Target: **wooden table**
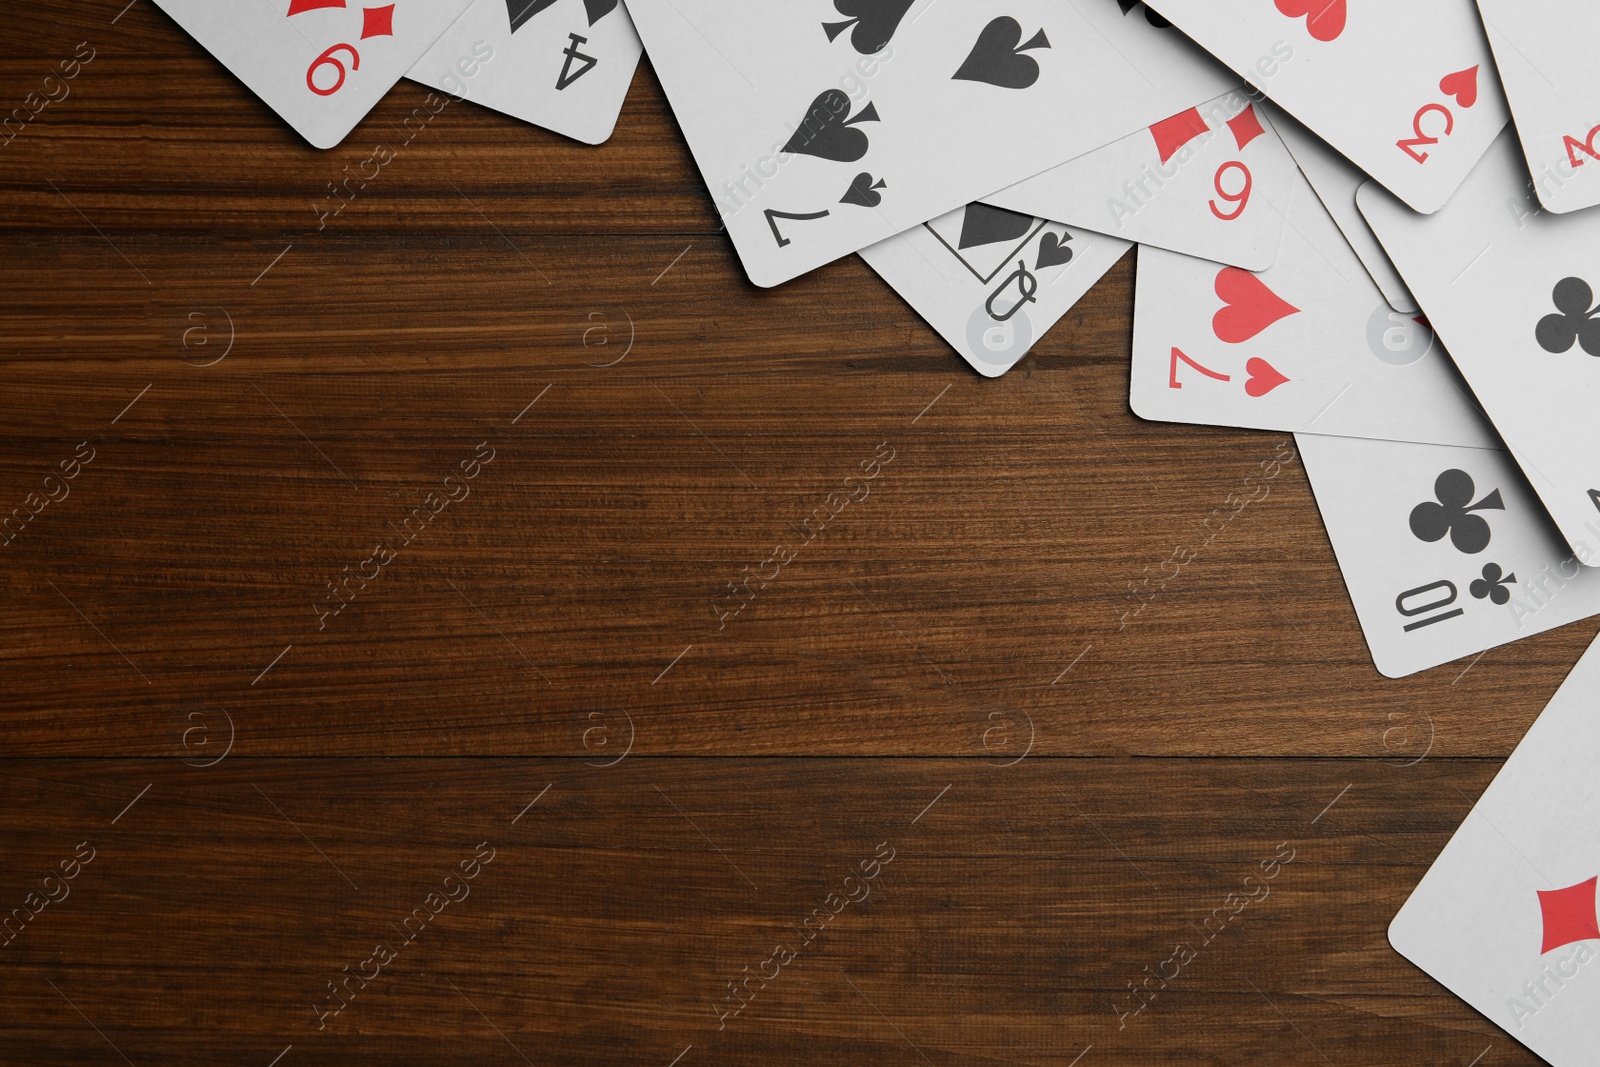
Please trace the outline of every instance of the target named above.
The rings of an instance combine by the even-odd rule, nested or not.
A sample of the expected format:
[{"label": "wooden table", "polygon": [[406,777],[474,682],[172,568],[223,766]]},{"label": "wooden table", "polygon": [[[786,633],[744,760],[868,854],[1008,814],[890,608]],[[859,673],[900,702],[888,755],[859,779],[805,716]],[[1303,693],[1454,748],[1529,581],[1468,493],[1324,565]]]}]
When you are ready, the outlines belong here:
[{"label": "wooden table", "polygon": [[[0,513],[16,516],[3,549],[3,910],[21,909],[0,952],[0,1062],[22,1064],[1037,1064],[1531,1064],[1531,1056],[1388,948],[1387,922],[1596,630],[1587,622],[1395,683],[1375,673],[1288,436],[1143,423],[1126,406],[1133,257],[1119,265],[1004,379],[980,379],[854,257],[769,292],[745,282],[647,63],[609,143],[588,148],[403,81],[339,149],[313,151],[146,0],[42,0],[0,43],[0,103],[19,107],[85,41],[95,58],[0,150],[4,368]],[[334,216],[328,184],[393,156]],[[1271,492],[1238,510],[1247,476]]]}]

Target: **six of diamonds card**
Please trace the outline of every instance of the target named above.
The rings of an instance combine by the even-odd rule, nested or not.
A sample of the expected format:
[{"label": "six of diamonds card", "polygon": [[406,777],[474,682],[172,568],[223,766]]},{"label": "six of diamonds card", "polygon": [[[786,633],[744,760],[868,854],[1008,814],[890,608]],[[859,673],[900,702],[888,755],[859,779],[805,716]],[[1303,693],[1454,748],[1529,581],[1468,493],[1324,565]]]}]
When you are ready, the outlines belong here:
[{"label": "six of diamonds card", "polygon": [[157,4],[310,143],[320,149],[336,146],[466,8],[469,0],[261,0],[155,0]]}]

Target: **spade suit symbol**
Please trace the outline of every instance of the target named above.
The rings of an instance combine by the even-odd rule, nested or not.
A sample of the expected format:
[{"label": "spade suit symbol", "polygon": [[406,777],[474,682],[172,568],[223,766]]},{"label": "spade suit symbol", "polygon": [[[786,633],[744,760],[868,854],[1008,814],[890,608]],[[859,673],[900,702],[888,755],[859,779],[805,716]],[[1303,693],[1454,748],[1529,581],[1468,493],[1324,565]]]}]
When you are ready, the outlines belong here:
[{"label": "spade suit symbol", "polygon": [[1031,230],[1035,221],[1032,216],[994,206],[981,202],[974,202],[967,205],[963,212],[962,224],[957,247],[962,250],[977,246],[1018,239]]},{"label": "spade suit symbol", "polygon": [[833,41],[844,31],[854,26],[850,40],[855,50],[864,55],[877,53],[887,46],[902,19],[914,0],[834,0],[834,6],[840,15],[846,16],[846,21],[822,24],[829,40]]},{"label": "spade suit symbol", "polygon": [[865,155],[869,146],[867,135],[854,127],[857,123],[880,120],[874,104],[869,103],[853,117],[846,118],[852,101],[843,90],[835,88],[824,91],[814,99],[800,123],[781,151],[788,153],[804,154],[839,162],[856,162]]},{"label": "spade suit symbol", "polygon": [[1052,47],[1042,29],[1022,44],[1022,27],[1013,17],[1001,16],[990,21],[983,29],[967,57],[953,76],[952,80],[978,81],[1005,88],[1023,89],[1035,84],[1041,70],[1034,58],[1021,54],[1028,50]]},{"label": "spade suit symbol", "polygon": [[553,4],[556,0],[507,0],[508,15],[510,22],[510,29],[513,34],[536,15]]},{"label": "spade suit symbol", "polygon": [[855,176],[839,202],[866,207],[875,207],[882,201],[882,194],[876,190],[886,188],[886,182],[881,179],[875,180],[869,172],[861,172]]},{"label": "spade suit symbol", "polygon": [[[526,23],[541,12],[554,4],[557,0],[507,0],[507,5],[511,33],[515,33]],[[619,0],[584,0],[589,26],[593,25],[616,8]]]},{"label": "spade suit symbol", "polygon": [[1065,233],[1058,235],[1047,231],[1040,239],[1035,269],[1039,270],[1068,263],[1073,257],[1073,249],[1067,244],[1071,239],[1071,234]]}]

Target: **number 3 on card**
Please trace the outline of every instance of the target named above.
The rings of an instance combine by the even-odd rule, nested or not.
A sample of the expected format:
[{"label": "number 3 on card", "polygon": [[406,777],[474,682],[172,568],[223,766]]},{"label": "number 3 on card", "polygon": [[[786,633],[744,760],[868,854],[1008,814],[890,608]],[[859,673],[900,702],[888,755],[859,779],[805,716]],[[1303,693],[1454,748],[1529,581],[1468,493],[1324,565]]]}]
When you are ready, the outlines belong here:
[{"label": "number 3 on card", "polygon": [[[1397,140],[1396,146],[1421,165],[1430,157],[1428,151],[1417,151],[1419,147],[1436,145],[1453,132],[1454,118],[1452,111],[1443,103],[1431,102],[1423,105],[1414,113],[1412,125],[1414,137]],[[1439,91],[1452,99],[1461,110],[1471,109],[1476,102],[1478,67],[1474,66],[1444,76],[1438,83]],[[1437,121],[1429,123],[1425,121],[1431,113],[1442,118],[1442,129]],[[1431,134],[1424,129],[1425,124],[1437,128],[1437,133]]]},{"label": "number 3 on card", "polygon": [[[1419,163],[1425,163],[1429,156],[1428,152],[1415,150],[1419,146],[1430,146],[1438,144],[1440,137],[1449,135],[1453,129],[1453,116],[1447,107],[1437,103],[1429,103],[1418,109],[1413,118],[1413,129],[1415,137],[1396,141],[1397,146]],[[1442,115],[1444,124],[1438,136],[1431,136],[1423,131],[1424,118],[1431,112]]]}]

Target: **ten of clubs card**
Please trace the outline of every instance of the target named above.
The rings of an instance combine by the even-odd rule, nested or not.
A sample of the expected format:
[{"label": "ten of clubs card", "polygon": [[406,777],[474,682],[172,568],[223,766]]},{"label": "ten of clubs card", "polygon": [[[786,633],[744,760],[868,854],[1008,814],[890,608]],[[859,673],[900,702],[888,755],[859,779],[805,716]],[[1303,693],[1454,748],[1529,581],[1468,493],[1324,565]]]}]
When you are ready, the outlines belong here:
[{"label": "ten of clubs card", "polygon": [[1508,455],[1500,450],[1297,434],[1297,444],[1332,546],[1376,666],[1385,677],[1400,677],[1600,613],[1600,571],[1581,566],[1551,526]]}]

